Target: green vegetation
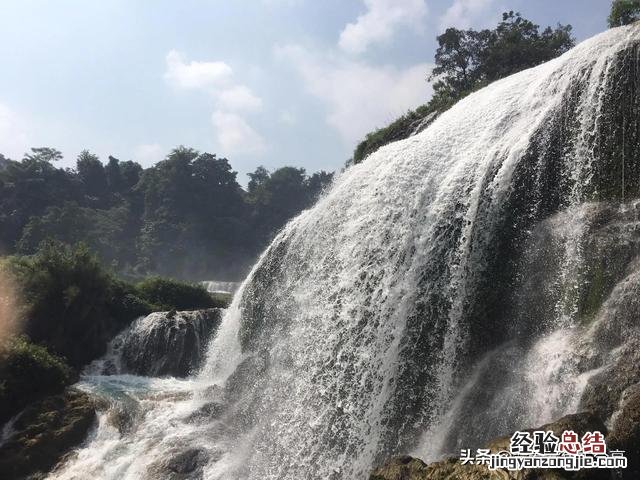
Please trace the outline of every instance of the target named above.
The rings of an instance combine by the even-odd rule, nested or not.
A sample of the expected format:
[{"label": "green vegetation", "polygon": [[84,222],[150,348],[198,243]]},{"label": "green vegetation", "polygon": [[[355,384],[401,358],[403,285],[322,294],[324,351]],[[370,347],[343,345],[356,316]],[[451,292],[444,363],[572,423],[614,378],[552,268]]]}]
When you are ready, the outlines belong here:
[{"label": "green vegetation", "polygon": [[640,19],[640,0],[614,0],[612,3],[610,14],[608,18],[608,24],[611,28],[630,24]]},{"label": "green vegetation", "polygon": [[98,259],[82,244],[72,247],[56,242],[46,242],[35,255],[7,257],[0,266],[5,274],[13,279],[22,300],[22,306],[18,310],[18,323],[31,341],[45,346],[52,352],[65,358],[71,366],[78,368],[103,354],[110,339],[134,319],[154,311],[197,309],[224,306],[219,299],[214,299],[201,285],[193,285],[162,278],[151,278],[134,285],[117,278],[105,270]]},{"label": "green vegetation", "polygon": [[156,277],[152,277],[142,281],[136,285],[136,290],[143,299],[163,310],[180,310],[199,309],[219,307],[224,307],[211,296],[203,286],[199,285],[193,285],[173,280]]},{"label": "green vegetation", "polygon": [[110,157],[106,165],[87,150],[78,156],[75,169],[56,168],[55,163],[63,157],[55,148],[33,148],[21,161],[10,160],[0,155],[0,251],[10,254],[33,255],[44,240],[52,239],[68,244],[83,242],[116,272],[132,278],[154,275],[196,280],[219,279],[237,280],[241,278],[255,258],[277,231],[293,216],[313,204],[332,176],[324,171],[308,176],[304,169],[287,167],[271,172],[261,167],[252,174],[248,192],[241,188],[227,159],[183,147],[175,148],[165,159],[144,170],[139,164]]},{"label": "green vegetation", "polygon": [[46,348],[32,344],[22,337],[14,337],[4,341],[0,347],[0,425],[23,408],[26,404],[47,394],[58,393],[75,380],[72,370],[58,357],[50,354]]},{"label": "green vegetation", "polygon": [[20,322],[23,326],[25,334],[34,342],[45,345],[53,352],[66,358],[70,365],[79,367],[104,353],[109,339],[136,317],[150,312],[150,308],[145,300],[136,297],[134,288],[114,279],[104,270],[96,257],[84,246],[70,247],[53,242],[45,244],[37,254],[27,257],[9,257],[3,266],[14,279],[23,303]]},{"label": "green vegetation", "polygon": [[63,391],[65,387],[76,381],[78,369],[104,354],[108,343],[117,333],[137,317],[156,311],[198,309],[224,306],[226,299],[214,298],[200,285],[194,285],[157,277],[146,279],[136,284],[129,283],[115,277],[103,267],[97,257],[84,245],[69,246],[58,242],[49,241],[43,244],[35,255],[6,257],[0,261],[0,274],[14,285],[20,299],[9,313],[17,318],[7,324],[20,326],[24,335],[10,335],[0,340],[0,425],[31,402]]},{"label": "green vegetation", "polygon": [[435,116],[449,108],[460,99],[494,81],[520,71],[540,64],[558,56],[573,47],[575,42],[571,34],[572,26],[559,25],[555,28],[547,27],[541,31],[539,26],[524,18],[518,13],[504,12],[502,21],[492,30],[487,29],[479,31],[449,28],[437,38],[439,46],[435,55],[435,66],[429,79],[435,81],[433,85],[434,93],[430,101],[414,111],[410,111],[386,127],[377,130],[367,135],[364,141],[357,146],[353,156],[354,163],[359,163],[368,155],[387,143],[405,138],[411,135],[421,121],[431,115]]}]

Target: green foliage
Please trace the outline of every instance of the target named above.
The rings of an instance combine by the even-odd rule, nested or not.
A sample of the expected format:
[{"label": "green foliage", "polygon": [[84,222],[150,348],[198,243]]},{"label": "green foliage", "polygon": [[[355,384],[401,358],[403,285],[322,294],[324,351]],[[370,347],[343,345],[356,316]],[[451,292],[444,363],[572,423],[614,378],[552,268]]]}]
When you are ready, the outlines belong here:
[{"label": "green foliage", "polygon": [[140,297],[150,304],[155,305],[155,308],[161,310],[186,310],[210,308],[223,306],[212,297],[202,285],[196,284],[189,284],[169,279],[157,277],[151,277],[140,282],[136,285],[136,289]]},{"label": "green foliage", "polygon": [[611,6],[611,10],[608,19],[608,23],[609,27],[616,27],[630,24],[640,19],[640,0],[614,0]]},{"label": "green foliage", "polygon": [[76,379],[70,367],[60,358],[52,354],[44,347],[32,344],[25,337],[14,337],[4,341],[0,346],[0,424],[6,421],[32,401],[44,395],[59,393]]},{"label": "green foliage", "polygon": [[117,268],[118,261],[126,261],[134,258],[135,254],[134,247],[127,239],[127,227],[131,214],[130,210],[126,204],[108,209],[94,209],[86,207],[80,207],[76,202],[66,202],[60,206],[47,207],[41,216],[33,216],[23,228],[22,235],[17,244],[17,251],[26,254],[34,254],[38,249],[39,245],[47,240],[55,240],[69,245],[84,242],[88,245],[102,258],[114,262]]},{"label": "green foliage", "polygon": [[228,299],[212,297],[203,286],[155,277],[144,280],[135,285],[116,278],[105,270],[97,258],[82,243],[72,247],[56,242],[45,242],[34,255],[8,257],[0,266],[5,274],[12,278],[23,302],[19,319],[24,331],[33,342],[46,346],[50,351],[63,357],[74,367],[80,367],[105,353],[107,344],[113,336],[135,319],[155,311],[188,310],[226,306]]},{"label": "green foliage", "polygon": [[108,194],[107,176],[104,167],[97,156],[84,149],[77,158],[76,168],[77,174],[84,186],[87,199],[97,204],[106,202]]},{"label": "green foliage", "polygon": [[309,177],[304,169],[286,166],[276,170],[271,173],[263,167],[258,167],[254,173],[249,175],[251,179],[249,183],[248,201],[252,208],[252,230],[262,244],[268,243],[276,232],[285,225],[288,220],[296,215],[301,211],[313,205],[321,193],[332,181],[333,175],[323,171],[318,172]]},{"label": "green foliage", "polygon": [[539,26],[524,18],[518,13],[504,12],[502,21],[492,30],[464,30],[449,28],[437,38],[439,46],[435,55],[435,66],[429,78],[435,81],[433,85],[434,93],[432,99],[426,104],[413,111],[408,112],[388,126],[369,133],[361,143],[357,146],[353,156],[353,163],[359,163],[368,155],[384,145],[410,136],[423,119],[430,115],[436,115],[448,109],[456,102],[467,95],[491,82],[528,68],[541,64],[565,52],[574,46],[575,42],[571,34],[572,29],[570,25],[559,25],[555,28],[547,27],[541,31]]},{"label": "green foliage", "polygon": [[438,113],[440,107],[440,103],[436,108],[436,102],[432,101],[422,106],[415,110],[411,110],[397,119],[387,126],[376,130],[367,134],[365,138],[356,148],[353,155],[353,160],[355,164],[359,163],[368,155],[386,144],[409,137],[418,126],[422,120],[432,113]]},{"label": "green foliage", "polygon": [[25,302],[22,321],[26,333],[32,341],[45,345],[52,351],[66,358],[72,366],[78,367],[103,354],[111,337],[136,317],[150,312],[152,307],[143,300],[135,298],[135,289],[113,279],[103,268],[96,257],[83,245],[72,247],[49,241],[32,257],[10,257],[3,267],[15,280],[21,298]]},{"label": "green foliage", "polygon": [[75,170],[57,168],[51,163],[61,158],[61,153],[51,147],[34,148],[19,162],[2,158],[0,165],[0,253],[34,254],[43,241],[52,240],[67,244],[84,243],[107,265],[125,276],[139,278],[150,274],[196,280],[241,278],[268,241],[287,220],[312,204],[332,177],[323,171],[308,177],[303,170],[286,167],[270,173],[262,167],[250,174],[249,193],[242,189],[227,159],[185,147],[178,147],[156,165],[145,170],[137,163],[111,157],[104,166],[96,155],[84,150],[78,157]]},{"label": "green foliage", "polygon": [[449,28],[437,38],[439,45],[435,57],[436,66],[433,70],[430,78],[437,81],[433,84],[435,94],[449,96],[454,100],[473,90],[522,70],[536,66],[558,56],[574,46],[576,42],[571,35],[572,27],[568,25],[559,25],[554,29],[547,27],[541,32],[539,26],[524,18],[518,13],[511,11],[503,13],[503,19],[494,30],[461,30],[454,28]]},{"label": "green foliage", "polygon": [[31,153],[25,154],[24,159],[31,162],[52,162],[61,160],[63,156],[61,152],[53,148],[47,147],[41,147],[37,148],[31,148]]}]

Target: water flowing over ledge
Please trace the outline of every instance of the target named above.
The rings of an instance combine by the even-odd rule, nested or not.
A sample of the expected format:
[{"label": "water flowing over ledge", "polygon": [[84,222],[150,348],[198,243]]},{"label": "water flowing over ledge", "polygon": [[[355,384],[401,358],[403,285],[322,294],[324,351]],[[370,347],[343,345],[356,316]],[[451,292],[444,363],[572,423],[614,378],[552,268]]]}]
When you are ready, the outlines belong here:
[{"label": "water flowing over ledge", "polygon": [[[84,378],[82,388],[112,399],[121,398],[137,415],[124,430],[108,419],[113,406],[101,415],[98,429],[82,450],[50,478],[69,479],[88,474],[97,478],[151,478],[159,472],[180,471],[210,479],[361,479],[386,456],[413,451],[430,458],[476,446],[497,434],[506,434],[515,427],[544,423],[598,397],[603,372],[615,369],[621,351],[633,349],[638,328],[631,315],[637,307],[633,296],[640,231],[636,198],[640,190],[638,99],[640,27],[612,29],[581,44],[560,58],[497,82],[459,102],[416,136],[381,148],[362,163],[345,171],[318,204],[288,224],[261,257],[225,314],[201,372],[185,380],[125,376]],[[612,248],[620,262],[613,268],[601,266]]]}]

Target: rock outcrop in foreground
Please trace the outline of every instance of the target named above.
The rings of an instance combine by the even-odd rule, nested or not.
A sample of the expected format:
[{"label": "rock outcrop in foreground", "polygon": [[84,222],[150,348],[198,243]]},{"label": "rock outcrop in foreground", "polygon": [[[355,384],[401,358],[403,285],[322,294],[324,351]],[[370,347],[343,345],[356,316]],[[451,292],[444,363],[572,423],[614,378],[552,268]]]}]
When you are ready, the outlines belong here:
[{"label": "rock outcrop in foreground", "polygon": [[0,447],[0,479],[40,479],[64,458],[66,453],[84,441],[96,418],[94,403],[86,393],[71,388],[61,394],[47,397],[30,405],[20,414],[11,427],[11,433]]},{"label": "rock outcrop in foreground", "polygon": [[[557,437],[565,430],[573,430],[580,435],[587,431],[600,431],[605,433],[609,449],[625,450],[629,463],[628,469],[616,472],[595,469],[572,472],[561,470],[534,470],[512,471],[501,470],[493,471],[482,465],[463,465],[459,459],[449,458],[426,465],[422,460],[408,456],[394,457],[371,473],[369,480],[581,480],[635,479],[640,478],[638,466],[640,455],[640,390],[634,395],[630,396],[608,435],[606,427],[596,414],[589,412],[568,415],[554,422],[528,431],[537,430],[553,431]],[[494,453],[508,449],[510,436],[506,436],[493,440],[484,446]]]}]

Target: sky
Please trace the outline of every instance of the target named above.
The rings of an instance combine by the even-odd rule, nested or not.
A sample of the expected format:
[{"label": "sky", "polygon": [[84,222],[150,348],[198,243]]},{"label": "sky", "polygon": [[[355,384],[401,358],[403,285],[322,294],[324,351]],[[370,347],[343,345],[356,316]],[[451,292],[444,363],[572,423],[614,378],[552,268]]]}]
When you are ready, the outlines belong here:
[{"label": "sky", "polygon": [[85,148],[105,159],[110,155],[150,166],[163,158],[173,148],[181,144],[228,158],[243,185],[247,174],[261,164],[271,170],[286,165],[303,167],[309,172],[340,169],[367,132],[383,126],[431,98],[431,88],[427,80],[437,45],[436,36],[448,26],[480,28],[495,26],[504,10],[518,11],[541,26],[571,23],[578,42],[605,30],[610,0],[101,0],[0,0],[0,153],[18,160],[29,147],[52,146],[66,155],[60,166],[73,167],[78,153]]}]

